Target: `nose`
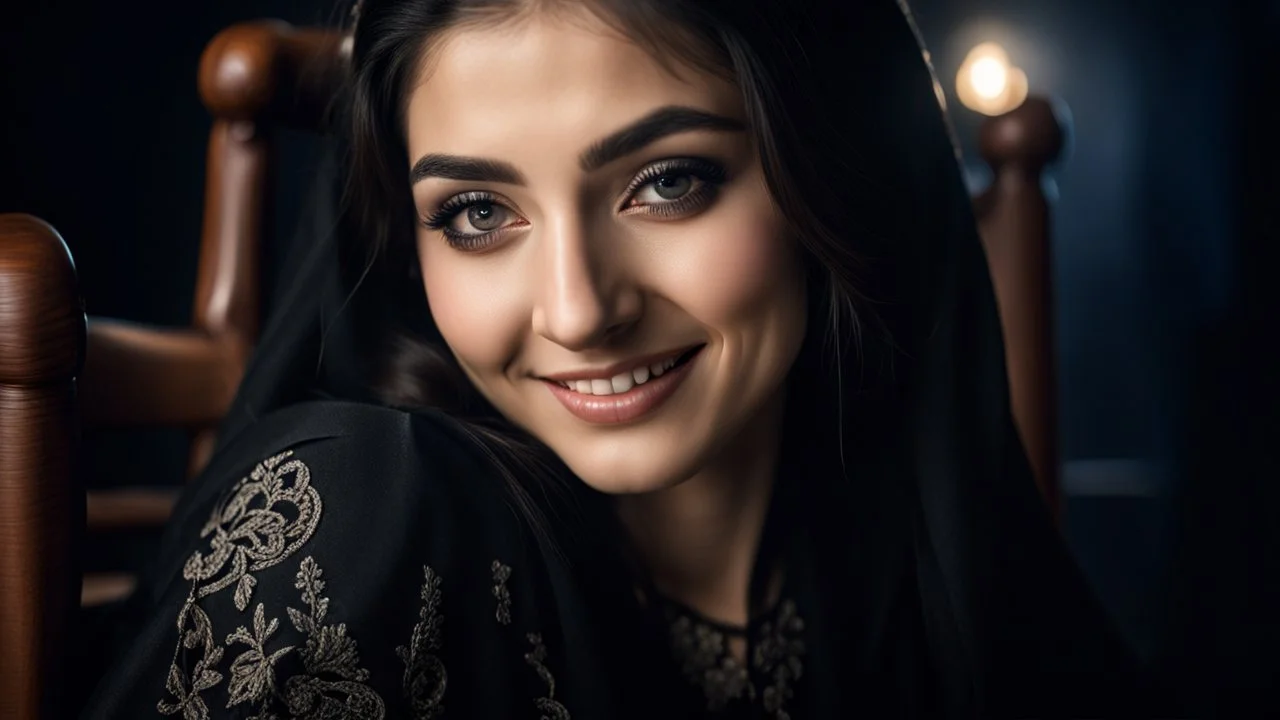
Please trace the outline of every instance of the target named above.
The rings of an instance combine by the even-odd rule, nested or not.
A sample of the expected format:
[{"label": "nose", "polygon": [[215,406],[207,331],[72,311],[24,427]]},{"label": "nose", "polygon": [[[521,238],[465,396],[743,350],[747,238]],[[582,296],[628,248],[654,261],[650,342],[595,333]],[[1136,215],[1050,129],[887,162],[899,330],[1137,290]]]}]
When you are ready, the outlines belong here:
[{"label": "nose", "polygon": [[540,247],[539,275],[536,279],[537,296],[532,319],[534,332],[568,349],[578,351],[602,345],[621,335],[636,323],[642,313],[642,298],[620,253],[610,252],[609,239],[599,232],[592,238],[581,220],[574,219],[547,223]]}]

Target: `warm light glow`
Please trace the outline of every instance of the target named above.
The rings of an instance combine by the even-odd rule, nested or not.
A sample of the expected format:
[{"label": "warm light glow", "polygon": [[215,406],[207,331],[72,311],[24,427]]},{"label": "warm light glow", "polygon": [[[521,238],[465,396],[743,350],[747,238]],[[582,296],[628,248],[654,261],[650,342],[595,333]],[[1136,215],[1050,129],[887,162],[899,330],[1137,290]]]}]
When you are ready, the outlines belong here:
[{"label": "warm light glow", "polygon": [[971,50],[957,74],[957,94],[962,104],[974,111],[988,115],[999,115],[1015,109],[1025,101],[1028,90],[1025,72],[1012,65],[1005,50],[996,43],[982,43]]},{"label": "warm light glow", "polygon": [[994,58],[987,57],[979,60],[972,66],[970,75],[972,84],[976,92],[983,97],[991,99],[999,97],[1004,91],[1007,81],[1007,67]]}]

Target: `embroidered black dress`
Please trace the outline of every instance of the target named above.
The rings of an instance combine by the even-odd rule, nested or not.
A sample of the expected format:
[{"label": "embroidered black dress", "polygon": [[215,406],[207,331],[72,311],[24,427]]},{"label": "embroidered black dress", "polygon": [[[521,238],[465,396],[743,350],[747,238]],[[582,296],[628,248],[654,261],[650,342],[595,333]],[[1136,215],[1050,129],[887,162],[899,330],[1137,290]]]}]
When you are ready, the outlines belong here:
[{"label": "embroidered black dress", "polygon": [[[185,498],[167,535],[157,577],[133,602],[146,619],[92,704],[91,717],[352,717],[538,717],[792,717],[804,705],[810,627],[804,622],[813,593],[798,590],[817,581],[802,562],[791,562],[783,596],[742,630],[719,626],[670,601],[640,602],[635,578],[608,544],[617,531],[590,519],[599,498],[580,494],[581,516],[560,518],[550,538],[540,539],[512,509],[505,485],[473,442],[446,417],[339,402],[298,403],[263,420],[218,457],[206,476],[222,478]],[[875,657],[892,667],[919,661],[920,619],[903,612]],[[911,702],[902,690],[929,691],[867,682],[859,702]],[[740,634],[748,643],[745,663],[728,653],[728,637]],[[924,664],[910,681],[930,683]],[[787,532],[795,551],[806,539]]]},{"label": "embroidered black dress", "polygon": [[[152,571],[117,624],[127,635],[87,707],[86,718],[533,718],[599,720],[698,717],[770,718],[1137,717],[1135,666],[1066,553],[1034,486],[1010,417],[999,325],[987,269],[932,79],[910,24],[895,1],[733,0],[743,38],[756,47],[779,45],[793,64],[760,68],[782,107],[807,108],[802,133],[777,135],[781,157],[807,159],[791,169],[825,178],[809,201],[848,235],[869,272],[861,280],[880,322],[837,366],[796,366],[789,381],[790,416],[818,422],[790,422],[752,590],[753,620],[748,628],[723,628],[657,595],[630,563],[608,500],[568,477],[563,488],[530,487],[545,522],[534,525],[475,434],[441,412],[383,408],[370,390],[360,313],[419,313],[423,333],[433,332],[420,284],[401,295],[387,294],[411,265],[377,264],[368,273],[342,273],[345,243],[322,200],[248,373],[208,470],[184,492]],[[775,568],[784,579],[778,596],[761,590]],[[805,342],[826,343],[822,328],[811,328]]]},{"label": "embroidered black dress", "polygon": [[[474,442],[445,416],[329,401],[297,404],[265,418],[218,456],[200,490],[185,497],[167,534],[156,577],[134,600],[134,613],[146,619],[94,699],[89,717],[181,716],[185,718],[250,717],[521,717],[802,717],[811,665],[809,616],[819,580],[801,559],[810,537],[798,534],[775,513],[769,536],[789,568],[782,596],[743,629],[722,627],[671,601],[640,602],[636,578],[611,543],[618,531],[599,521],[602,497],[574,492],[577,517],[560,515],[550,536],[542,539],[515,513],[506,486]],[[876,651],[851,653],[842,664],[853,667],[855,654],[873,662],[846,680],[860,687],[859,704],[900,714],[935,691],[923,656],[921,619],[905,601],[879,634],[859,633],[858,647]],[[727,652],[733,636],[747,640],[745,662]],[[910,667],[909,675],[876,677],[878,669]]]}]

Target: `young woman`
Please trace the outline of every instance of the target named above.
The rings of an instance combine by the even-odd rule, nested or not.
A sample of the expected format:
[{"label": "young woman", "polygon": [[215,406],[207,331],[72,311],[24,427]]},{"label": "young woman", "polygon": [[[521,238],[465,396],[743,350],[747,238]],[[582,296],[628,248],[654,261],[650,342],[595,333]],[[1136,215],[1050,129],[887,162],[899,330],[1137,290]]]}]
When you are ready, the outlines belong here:
[{"label": "young woman", "polygon": [[354,27],[344,201],[334,234],[320,229],[266,335],[211,465],[177,508],[154,574],[135,599],[139,628],[90,703],[89,717],[515,718],[738,717],[775,718],[1132,716],[1130,659],[1069,561],[1038,498],[1009,416],[1000,334],[987,271],[930,71],[904,8],[891,0],[592,0],[364,0]]}]

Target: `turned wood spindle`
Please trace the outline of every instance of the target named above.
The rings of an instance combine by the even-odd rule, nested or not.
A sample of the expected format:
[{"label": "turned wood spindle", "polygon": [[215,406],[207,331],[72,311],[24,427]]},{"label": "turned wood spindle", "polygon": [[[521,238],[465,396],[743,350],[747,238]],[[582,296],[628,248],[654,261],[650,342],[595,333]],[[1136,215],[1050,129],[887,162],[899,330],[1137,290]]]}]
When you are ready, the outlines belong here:
[{"label": "turned wood spindle", "polygon": [[992,184],[975,199],[978,224],[990,268],[1002,324],[1013,414],[1037,482],[1055,517],[1059,508],[1059,472],[1049,205],[1042,185],[1043,170],[1060,156],[1064,143],[1064,132],[1048,100],[1032,96],[1010,113],[985,120],[980,131],[980,153],[993,172]]}]

